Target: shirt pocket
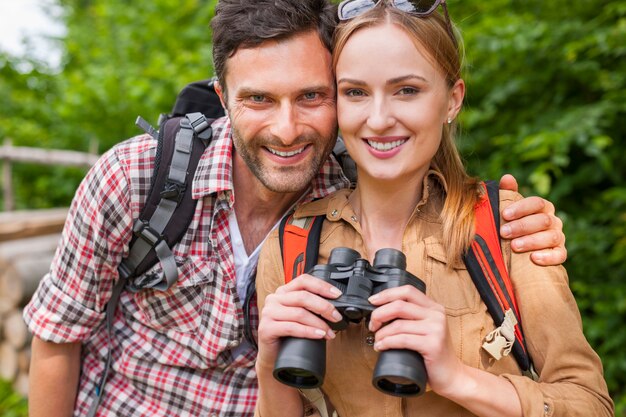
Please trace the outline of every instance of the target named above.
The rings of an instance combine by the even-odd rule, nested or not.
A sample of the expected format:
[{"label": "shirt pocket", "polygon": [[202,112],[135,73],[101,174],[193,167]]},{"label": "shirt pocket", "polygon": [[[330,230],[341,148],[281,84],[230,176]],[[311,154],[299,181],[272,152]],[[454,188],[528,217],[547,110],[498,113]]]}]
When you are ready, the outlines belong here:
[{"label": "shirt pocket", "polygon": [[[142,289],[133,295],[139,311],[141,321],[148,326],[160,332],[173,331],[185,333],[196,333],[202,321],[203,305],[207,288],[213,279],[213,275],[204,268],[204,262],[197,262],[187,258],[180,265],[177,258],[178,281],[168,289],[164,291],[152,289]],[[159,263],[145,273],[159,276],[163,276],[163,269]]]},{"label": "shirt pocket", "polygon": [[427,239],[425,247],[426,259],[426,263],[425,267],[426,271],[427,293],[433,300],[445,307],[448,316],[459,316],[476,313],[480,310],[481,302],[480,297],[471,278],[467,269],[462,261],[454,262],[452,268],[447,268],[448,262],[447,252],[441,243],[434,239]]}]

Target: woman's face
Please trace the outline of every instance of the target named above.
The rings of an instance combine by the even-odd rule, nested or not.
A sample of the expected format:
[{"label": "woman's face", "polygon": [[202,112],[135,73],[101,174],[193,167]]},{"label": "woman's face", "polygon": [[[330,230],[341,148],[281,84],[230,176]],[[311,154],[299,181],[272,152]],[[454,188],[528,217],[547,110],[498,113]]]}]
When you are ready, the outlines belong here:
[{"label": "woman's face", "polygon": [[461,80],[450,90],[441,70],[433,65],[422,48],[418,48],[406,32],[392,23],[360,29],[351,36],[340,53],[336,64],[338,123],[349,152],[359,167],[359,179],[363,175],[385,180],[399,180],[404,181],[414,178],[421,179],[428,170],[430,162],[440,145],[443,127],[449,117],[454,118],[459,110],[464,92],[464,85]]}]

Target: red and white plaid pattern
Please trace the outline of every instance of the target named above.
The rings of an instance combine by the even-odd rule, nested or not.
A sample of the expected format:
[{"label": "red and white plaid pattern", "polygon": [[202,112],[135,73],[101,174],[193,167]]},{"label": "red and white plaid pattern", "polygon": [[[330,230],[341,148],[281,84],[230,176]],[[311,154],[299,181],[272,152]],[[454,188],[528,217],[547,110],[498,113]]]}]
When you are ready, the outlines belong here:
[{"label": "red and white plaid pattern", "polygon": [[[244,327],[242,304],[237,295],[228,217],[234,202],[232,178],[232,146],[230,122],[225,118],[213,123],[214,139],[202,156],[193,183],[193,197],[199,200],[192,223],[180,243],[173,249],[179,268],[179,282],[168,291],[144,290],[137,293],[123,292],[114,320],[113,362],[98,416],[252,416],[257,396],[257,386],[254,362],[256,353],[251,347],[234,359],[230,350],[242,342]],[[134,220],[138,217],[149,190],[157,142],[148,135],[141,135],[119,144],[105,154],[86,176],[76,193],[52,267],[23,313],[31,332],[43,340],[59,343],[81,341],[83,365],[74,416],[85,416],[93,399],[95,386],[103,371],[108,347],[104,322],[104,310],[118,276],[117,265],[127,254]],[[315,180],[305,202],[324,196],[348,184],[337,163],[330,159]],[[251,324],[256,330],[259,310],[253,305]],[[162,274],[158,264],[146,274]]]}]

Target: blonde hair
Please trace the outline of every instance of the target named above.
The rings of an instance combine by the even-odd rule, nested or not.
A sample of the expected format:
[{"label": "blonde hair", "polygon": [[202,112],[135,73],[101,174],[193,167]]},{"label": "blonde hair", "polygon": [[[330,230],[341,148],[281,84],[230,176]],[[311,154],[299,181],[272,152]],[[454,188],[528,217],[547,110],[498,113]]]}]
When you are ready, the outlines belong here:
[{"label": "blonde hair", "polygon": [[[457,40],[452,38],[448,32],[444,18],[439,13],[434,13],[427,17],[416,17],[391,7],[377,7],[355,18],[340,24],[336,29],[333,42],[333,68],[336,68],[338,57],[350,37],[360,29],[388,23],[395,24],[406,32],[413,40],[417,48],[425,51],[433,64],[444,74],[448,87],[452,88],[461,76],[461,55]],[[450,268],[455,260],[459,260],[469,247],[474,236],[474,207],[482,193],[478,179],[468,176],[455,143],[456,123],[444,125],[440,146],[431,163],[431,167],[444,175],[447,185],[447,191],[443,208],[440,215],[443,225],[443,246],[449,249],[448,264]]]}]

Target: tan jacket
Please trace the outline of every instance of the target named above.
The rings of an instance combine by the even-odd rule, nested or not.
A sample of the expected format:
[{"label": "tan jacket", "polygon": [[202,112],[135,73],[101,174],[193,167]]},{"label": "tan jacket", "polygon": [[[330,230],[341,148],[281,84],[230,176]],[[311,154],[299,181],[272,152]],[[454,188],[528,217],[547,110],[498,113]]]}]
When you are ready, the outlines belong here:
[{"label": "tan jacket", "polygon": [[[446,251],[441,242],[441,225],[439,215],[444,193],[438,182],[431,176],[421,201],[418,205],[404,233],[403,251],[407,256],[407,270],[426,282],[427,295],[446,308],[449,328],[457,354],[464,363],[507,378],[515,387],[520,397],[525,417],[561,416],[566,417],[613,416],[613,404],[608,394],[600,360],[583,336],[579,311],[568,285],[567,273],[563,267],[541,267],[534,265],[527,254],[513,254],[507,241],[503,243],[504,257],[514,285],[529,351],[540,379],[536,382],[522,375],[512,355],[495,362],[481,347],[484,338],[495,326],[464,265],[456,262],[452,270],[447,269]],[[371,346],[372,336],[362,322],[338,333],[336,339],[327,342],[327,367],[323,388],[341,417],[362,416],[435,416],[458,417],[474,415],[453,402],[430,391],[417,398],[400,398],[383,394],[372,386],[371,377],[378,355]],[[342,246],[352,247],[362,254],[366,253],[360,226],[347,198],[351,191],[343,190],[325,199],[305,205],[297,210],[296,217],[326,214],[321,236],[319,263],[326,263],[331,249]],[[276,230],[270,236],[263,249],[258,267],[257,286],[260,308],[264,305],[264,298],[284,283],[283,269]],[[501,208],[522,197],[515,193],[501,190]]]}]

